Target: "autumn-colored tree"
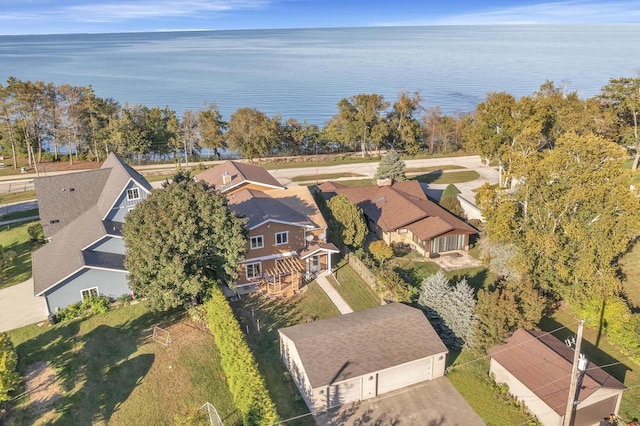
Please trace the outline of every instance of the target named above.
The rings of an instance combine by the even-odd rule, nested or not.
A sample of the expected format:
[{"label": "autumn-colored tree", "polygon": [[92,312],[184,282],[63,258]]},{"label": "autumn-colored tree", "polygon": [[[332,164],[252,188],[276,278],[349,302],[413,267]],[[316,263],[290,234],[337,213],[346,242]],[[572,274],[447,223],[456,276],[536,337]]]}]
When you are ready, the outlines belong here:
[{"label": "autumn-colored tree", "polygon": [[15,370],[15,366],[17,361],[17,357],[11,341],[6,333],[0,333],[0,402],[8,401],[10,399],[9,394],[11,391],[15,390],[18,382],[19,376]]},{"label": "autumn-colored tree", "polygon": [[372,255],[378,262],[382,266],[384,263],[384,261],[393,257],[393,249],[385,241],[381,240],[376,240],[369,245],[369,251]]}]

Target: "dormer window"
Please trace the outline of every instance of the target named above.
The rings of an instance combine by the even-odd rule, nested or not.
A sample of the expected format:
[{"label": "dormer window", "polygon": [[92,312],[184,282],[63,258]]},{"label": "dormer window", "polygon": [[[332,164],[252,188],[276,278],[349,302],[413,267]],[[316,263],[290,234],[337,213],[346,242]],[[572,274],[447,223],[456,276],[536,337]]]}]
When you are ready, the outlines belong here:
[{"label": "dormer window", "polygon": [[127,190],[127,200],[131,201],[133,200],[137,200],[140,198],[139,189],[137,188],[132,188]]}]

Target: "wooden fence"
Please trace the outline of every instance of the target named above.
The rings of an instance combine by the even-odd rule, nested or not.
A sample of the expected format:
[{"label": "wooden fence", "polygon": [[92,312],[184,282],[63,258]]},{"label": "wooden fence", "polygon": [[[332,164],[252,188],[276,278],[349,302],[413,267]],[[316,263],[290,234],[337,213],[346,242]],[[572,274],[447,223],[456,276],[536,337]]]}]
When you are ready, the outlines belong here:
[{"label": "wooden fence", "polygon": [[372,271],[366,266],[362,260],[345,248],[349,264],[373,290],[377,294],[378,294],[383,301],[394,301],[395,299],[394,295],[389,291],[384,289],[384,287]]}]

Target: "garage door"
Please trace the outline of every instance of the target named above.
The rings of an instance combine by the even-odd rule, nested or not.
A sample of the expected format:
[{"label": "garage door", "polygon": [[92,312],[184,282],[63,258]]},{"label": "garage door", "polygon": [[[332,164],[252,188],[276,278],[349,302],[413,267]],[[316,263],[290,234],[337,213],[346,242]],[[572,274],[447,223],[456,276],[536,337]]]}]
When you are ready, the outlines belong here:
[{"label": "garage door", "polygon": [[348,402],[355,401],[359,401],[361,398],[361,378],[357,376],[357,378],[334,385],[329,387],[328,404],[329,408],[339,406]]},{"label": "garage door", "polygon": [[616,395],[611,397],[588,406],[580,406],[576,412],[574,424],[576,426],[587,426],[598,425],[601,420],[609,415],[608,413],[614,413],[617,401]]},{"label": "garage door", "polygon": [[377,393],[381,394],[427,380],[431,380],[431,373],[432,357],[405,364],[386,370],[382,371],[378,373],[378,382]]}]

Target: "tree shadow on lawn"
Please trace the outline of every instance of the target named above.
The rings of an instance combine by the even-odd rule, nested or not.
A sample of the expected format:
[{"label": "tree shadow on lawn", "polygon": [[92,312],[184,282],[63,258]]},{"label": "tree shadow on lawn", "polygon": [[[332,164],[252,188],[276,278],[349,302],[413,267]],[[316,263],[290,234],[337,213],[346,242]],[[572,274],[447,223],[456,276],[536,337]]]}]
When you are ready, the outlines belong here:
[{"label": "tree shadow on lawn", "polygon": [[[622,383],[624,383],[628,371],[634,370],[619,360],[605,352],[583,337],[582,343],[581,352],[585,354],[588,360],[599,366],[608,366],[601,368]],[[554,319],[555,318],[546,317],[541,320],[539,325],[542,330],[557,330],[552,333],[555,337],[562,341],[571,336],[575,336],[575,332],[568,328],[561,328],[565,326]]]},{"label": "tree shadow on lawn", "polygon": [[[153,364],[155,356],[151,354],[141,354],[133,356],[137,351],[139,346],[147,342],[154,325],[163,325],[176,320],[170,315],[147,312],[133,319],[114,326],[100,325],[86,333],[82,333],[82,319],[59,325],[17,346],[20,361],[19,369],[22,373],[28,365],[40,361],[46,361],[56,370],[58,383],[65,394],[72,391],[73,393],[61,399],[55,406],[55,410],[59,417],[55,424],[90,424],[102,420],[108,423],[113,414],[141,382]],[[28,413],[24,412],[17,417],[28,418]],[[80,388],[76,389],[81,382]]]},{"label": "tree shadow on lawn", "polygon": [[420,175],[414,177],[412,178],[422,183],[430,184],[436,181],[442,176],[443,172],[442,170],[435,170],[435,171]]}]

